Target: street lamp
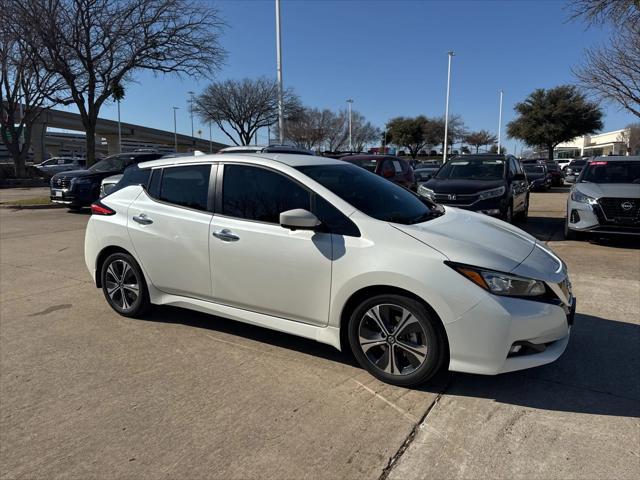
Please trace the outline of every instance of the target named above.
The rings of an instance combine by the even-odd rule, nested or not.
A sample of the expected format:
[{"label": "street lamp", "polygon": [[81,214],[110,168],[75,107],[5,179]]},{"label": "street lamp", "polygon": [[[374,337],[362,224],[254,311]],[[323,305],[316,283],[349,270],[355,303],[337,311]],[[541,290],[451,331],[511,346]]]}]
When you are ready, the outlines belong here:
[{"label": "street lamp", "polygon": [[351,106],[354,101],[353,99],[347,99],[346,101],[348,105],[348,111],[349,133],[349,149],[350,153],[353,149],[352,138],[352,111]]},{"label": "street lamp", "polygon": [[191,127],[191,132],[192,142],[194,142],[193,138],[194,136],[194,125],[193,112],[194,92],[192,91],[188,91],[190,92],[186,92],[190,95],[190,107]]},{"label": "street lamp", "polygon": [[283,91],[282,68],[281,41],[281,29],[280,6],[280,0],[275,0],[276,20],[276,32],[277,66],[278,99],[278,109],[279,143],[284,144],[284,120]]},{"label": "street lamp", "polygon": [[452,58],[456,53],[453,51],[448,51],[448,65],[447,88],[446,95],[445,118],[445,131],[444,135],[443,156],[443,163],[445,163],[447,159],[448,147],[448,132],[449,110],[450,84],[451,74],[451,64]]},{"label": "street lamp", "polygon": [[174,147],[176,154],[178,150],[177,133],[177,132],[176,111],[180,108],[179,107],[173,106],[174,128]]},{"label": "street lamp", "polygon": [[499,115],[498,136],[498,149],[497,153],[500,154],[501,152],[501,130],[502,116],[503,96],[503,92],[502,88],[499,92],[500,96],[498,97],[500,98],[499,103]]}]

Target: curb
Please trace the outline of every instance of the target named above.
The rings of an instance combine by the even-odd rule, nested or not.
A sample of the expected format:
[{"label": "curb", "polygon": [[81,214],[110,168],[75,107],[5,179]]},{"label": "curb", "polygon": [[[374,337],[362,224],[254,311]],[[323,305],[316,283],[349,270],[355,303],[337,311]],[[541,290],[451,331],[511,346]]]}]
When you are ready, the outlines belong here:
[{"label": "curb", "polygon": [[0,204],[0,209],[20,210],[24,209],[31,210],[50,209],[54,209],[65,208],[67,205],[45,204],[21,205],[14,205]]}]

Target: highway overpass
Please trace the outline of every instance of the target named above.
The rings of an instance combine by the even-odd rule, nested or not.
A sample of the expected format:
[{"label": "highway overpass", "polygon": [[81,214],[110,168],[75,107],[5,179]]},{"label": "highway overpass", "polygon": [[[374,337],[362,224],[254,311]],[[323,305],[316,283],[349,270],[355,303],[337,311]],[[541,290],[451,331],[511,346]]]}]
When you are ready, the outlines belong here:
[{"label": "highway overpass", "polygon": [[[51,109],[43,112],[34,126],[31,140],[34,163],[38,163],[50,156],[57,156],[64,148],[65,139],[63,135],[47,134],[47,129],[52,128],[84,132],[84,128],[79,114],[60,110]],[[141,144],[147,147],[159,146],[161,151],[174,150],[174,132],[156,129],[130,123],[122,122],[121,127],[123,150],[127,151],[132,145]],[[103,150],[106,142],[106,154],[112,154],[119,153],[118,136],[118,122],[99,118],[96,125],[96,142],[98,151]],[[188,135],[178,134],[177,139],[178,151],[183,152],[195,150],[200,150],[204,152],[216,152],[227,145]]]}]

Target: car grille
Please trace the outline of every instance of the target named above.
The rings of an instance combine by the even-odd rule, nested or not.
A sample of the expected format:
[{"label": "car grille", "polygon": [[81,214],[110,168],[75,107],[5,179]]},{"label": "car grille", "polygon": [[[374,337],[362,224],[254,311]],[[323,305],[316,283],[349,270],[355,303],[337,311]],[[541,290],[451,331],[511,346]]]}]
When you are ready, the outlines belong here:
[{"label": "car grille", "polygon": [[56,188],[63,189],[67,189],[70,187],[71,179],[66,177],[58,177],[51,180],[51,187]]},{"label": "car grille", "polygon": [[640,199],[626,198],[601,198],[598,201],[606,220],[610,222],[623,223],[640,223]]},{"label": "car grille", "polygon": [[439,194],[435,194],[435,202],[448,205],[470,205],[474,203],[478,200],[479,196],[476,194],[441,194],[437,193]]}]

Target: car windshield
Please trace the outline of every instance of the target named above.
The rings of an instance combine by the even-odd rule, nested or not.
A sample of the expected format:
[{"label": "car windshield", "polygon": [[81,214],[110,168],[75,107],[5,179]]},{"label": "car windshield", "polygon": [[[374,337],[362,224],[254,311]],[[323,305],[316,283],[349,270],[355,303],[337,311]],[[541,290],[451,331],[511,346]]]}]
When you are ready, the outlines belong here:
[{"label": "car windshield", "polygon": [[541,165],[529,164],[525,164],[524,167],[525,172],[529,174],[540,174],[544,173],[544,167]]},{"label": "car windshield", "polygon": [[549,164],[546,164],[547,168],[547,170],[552,171],[559,171],[559,166],[556,164],[555,163],[551,164],[547,163]]},{"label": "car windshield", "polygon": [[98,162],[91,166],[88,170],[94,172],[101,172],[120,171],[124,169],[127,165],[126,159],[130,157],[112,156],[104,159]]},{"label": "car windshield", "polygon": [[352,158],[347,158],[342,160],[344,160],[348,162],[366,169],[372,172],[375,172],[378,160],[379,159],[374,159]]},{"label": "car windshield", "polygon": [[301,166],[297,169],[313,179],[360,211],[376,219],[389,222],[404,224],[414,224],[423,222],[443,214],[444,210],[439,206],[427,200],[422,199],[411,192],[379,176],[353,165],[323,165]]},{"label": "car windshield", "polygon": [[596,161],[589,163],[584,170],[580,182],[603,183],[631,183],[640,184],[640,162],[636,161],[617,161],[613,162],[603,161]]},{"label": "car windshield", "polygon": [[569,166],[572,167],[579,166],[583,166],[586,164],[586,160],[575,160],[571,162]]},{"label": "car windshield", "polygon": [[504,160],[500,159],[465,159],[463,160],[452,160],[444,164],[437,173],[436,178],[441,179],[457,179],[480,180],[499,180],[503,178],[504,172]]}]

